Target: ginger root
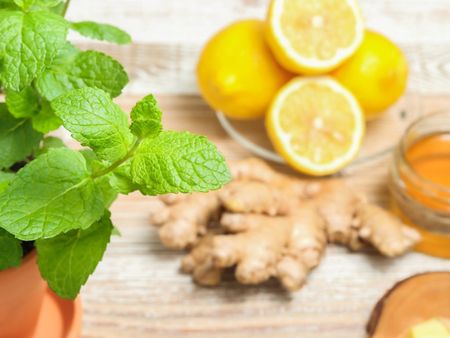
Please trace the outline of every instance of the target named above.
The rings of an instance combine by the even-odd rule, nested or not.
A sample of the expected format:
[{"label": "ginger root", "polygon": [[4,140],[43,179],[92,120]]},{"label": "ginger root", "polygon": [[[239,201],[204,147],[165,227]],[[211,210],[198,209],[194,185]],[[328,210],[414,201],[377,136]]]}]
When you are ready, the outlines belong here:
[{"label": "ginger root", "polygon": [[206,235],[209,222],[213,219],[218,218],[221,207],[218,194],[215,190],[208,193],[195,193],[187,195],[177,195],[171,194],[163,196],[154,201],[153,209],[151,208],[150,220],[152,224],[160,226],[159,235],[162,243],[167,247],[175,249],[182,249],[191,246],[197,242],[200,236]]},{"label": "ginger root", "polygon": [[[196,282],[203,285],[215,285],[220,282],[224,269],[235,267],[235,277],[242,284],[259,284],[273,277],[278,279],[285,289],[291,291],[299,289],[305,282],[309,272],[318,265],[328,242],[344,245],[355,251],[370,245],[384,255],[390,257],[401,255],[414,246],[421,237],[416,231],[404,225],[395,217],[383,209],[368,202],[349,188],[342,180],[320,181],[303,180],[276,172],[263,162],[256,159],[248,159],[231,165],[234,180],[218,192],[198,193],[187,195],[168,195],[160,198],[160,207],[153,208],[152,222],[161,225],[160,236],[163,243],[172,248],[193,248],[182,261],[182,270],[191,274]],[[225,211],[220,220],[220,226],[212,229],[207,226],[224,209]]]},{"label": "ginger root", "polygon": [[210,237],[198,248],[203,251],[201,255],[196,249],[187,255],[182,264],[183,271],[193,273],[194,279],[199,283],[205,285],[213,285],[221,281],[216,279],[211,280],[211,276],[226,268],[236,266],[235,275],[238,281],[243,284],[259,284],[273,277],[277,278],[287,290],[296,290],[303,285],[310,270],[318,265],[326,244],[325,232],[321,225],[321,219],[309,209],[305,208],[295,216],[286,216],[274,217],[258,214],[234,214],[226,213],[222,216],[221,224],[227,233]]}]

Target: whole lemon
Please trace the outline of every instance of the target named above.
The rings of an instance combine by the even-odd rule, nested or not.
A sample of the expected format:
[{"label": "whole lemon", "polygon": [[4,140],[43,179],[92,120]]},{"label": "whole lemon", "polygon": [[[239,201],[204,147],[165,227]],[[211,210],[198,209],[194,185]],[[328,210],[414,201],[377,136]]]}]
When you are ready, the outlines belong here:
[{"label": "whole lemon", "polygon": [[222,30],[210,39],[202,51],[197,67],[197,80],[202,95],[210,106],[231,118],[245,120],[263,117],[275,93],[293,76],[277,64],[264,38],[264,22],[260,20],[246,20],[236,22]]},{"label": "whole lemon", "polygon": [[383,111],[395,102],[404,92],[406,87],[408,75],[408,66],[407,61],[403,53],[396,45],[383,35],[366,29],[364,38],[362,43],[353,56],[348,59],[345,63],[332,73],[337,79],[355,95],[364,111],[367,120],[373,119],[381,115]]}]

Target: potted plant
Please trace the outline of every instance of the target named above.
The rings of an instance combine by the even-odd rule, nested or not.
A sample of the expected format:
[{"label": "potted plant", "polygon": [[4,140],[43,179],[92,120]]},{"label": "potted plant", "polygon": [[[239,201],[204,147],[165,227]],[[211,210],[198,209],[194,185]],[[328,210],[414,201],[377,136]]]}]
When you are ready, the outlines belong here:
[{"label": "potted plant", "polygon": [[[131,124],[124,112],[111,100],[119,95],[128,81],[128,76],[119,62],[101,52],[79,50],[66,40],[68,30],[74,30],[85,36],[120,44],[131,42],[128,34],[114,26],[89,22],[69,22],[63,17],[69,3],[58,0],[0,0],[0,82],[5,101],[0,104],[0,316],[1,337],[24,337],[32,330],[37,318],[46,284],[62,298],[74,299],[101,259],[115,229],[110,219],[109,207],[119,193],[127,194],[137,190],[147,195],[217,189],[229,180],[230,175],[224,160],[215,147],[204,137],[185,132],[163,131],[161,123],[161,112],[153,95],[145,96],[131,111]],[[85,148],[79,151],[66,148],[61,140],[45,135],[61,126],[65,127]]]}]

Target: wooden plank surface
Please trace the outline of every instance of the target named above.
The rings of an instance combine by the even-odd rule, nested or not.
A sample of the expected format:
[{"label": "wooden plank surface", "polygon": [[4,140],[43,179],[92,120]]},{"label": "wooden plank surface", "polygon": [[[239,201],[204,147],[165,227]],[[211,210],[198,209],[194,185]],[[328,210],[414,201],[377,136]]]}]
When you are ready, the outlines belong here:
[{"label": "wooden plank surface", "polygon": [[[155,230],[148,222],[148,198],[135,194],[122,197],[113,205],[113,219],[123,236],[114,238],[102,262],[82,293],[84,308],[83,338],[106,337],[250,337],[355,338],[364,336],[364,325],[375,301],[396,281],[417,272],[432,270],[450,270],[450,262],[417,254],[410,254],[397,260],[388,260],[372,254],[352,254],[341,248],[330,246],[323,262],[300,292],[289,294],[281,291],[275,281],[256,287],[240,287],[230,275],[218,288],[202,288],[192,283],[190,277],[177,272],[182,254],[164,249],[159,242]],[[131,82],[118,102],[128,110],[137,98],[148,92],[157,93],[164,111],[165,128],[190,131],[207,135],[229,159],[243,158],[251,155],[225,134],[212,112],[197,95],[194,72],[196,61],[202,45],[215,31],[233,20],[248,17],[263,17],[268,0],[97,0],[73,0],[68,16],[73,20],[98,20],[120,25],[134,36],[134,44],[127,46],[116,46],[89,41],[73,34],[75,40],[80,47],[104,50],[124,63],[131,77]],[[450,103],[450,2],[446,0],[361,0],[368,26],[386,34],[402,47],[409,58],[411,73],[409,92],[416,98],[413,109],[425,112],[448,108]],[[374,164],[356,171],[348,180],[376,202],[384,205],[388,204],[387,181],[389,156]],[[399,138],[387,130],[386,137]]]},{"label": "wooden plank surface", "polygon": [[[104,259],[82,293],[84,308],[83,337],[163,337],[167,338],[184,337],[250,337],[359,338],[364,336],[364,326],[372,307],[378,298],[396,281],[418,272],[437,270],[450,270],[450,261],[433,258],[413,253],[396,260],[390,260],[371,254],[353,254],[342,248],[330,246],[322,263],[313,273],[307,284],[301,291],[292,294],[284,293],[274,281],[258,287],[239,286],[230,275],[223,284],[216,288],[199,287],[192,283],[190,277],[179,273],[178,268],[182,253],[167,250],[159,243],[155,229],[148,223],[148,197],[135,194],[122,197],[113,205],[113,220],[122,233],[122,237],[115,237],[108,249]],[[206,135],[215,142],[228,159],[244,158],[250,155],[224,133],[210,109],[197,96],[158,96],[165,114],[164,121],[166,127],[172,129],[186,129]],[[386,178],[389,156],[373,165],[357,172],[348,179],[351,184],[367,194],[372,200],[381,204],[387,204]],[[425,102],[425,107],[438,108],[447,101],[445,97],[429,97]],[[137,97],[128,97],[119,101],[125,109],[129,109]]]}]

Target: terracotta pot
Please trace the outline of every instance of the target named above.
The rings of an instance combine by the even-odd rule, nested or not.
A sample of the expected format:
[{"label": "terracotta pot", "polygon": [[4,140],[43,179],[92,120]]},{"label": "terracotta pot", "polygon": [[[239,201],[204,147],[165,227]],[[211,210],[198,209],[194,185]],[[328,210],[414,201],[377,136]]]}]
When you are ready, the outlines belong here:
[{"label": "terracotta pot", "polygon": [[33,334],[40,312],[46,289],[46,282],[41,278],[36,261],[36,252],[34,251],[26,256],[20,266],[16,268],[11,268],[0,272],[0,338],[11,338],[15,337],[26,338]]}]

